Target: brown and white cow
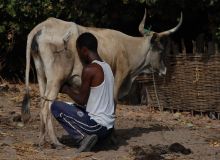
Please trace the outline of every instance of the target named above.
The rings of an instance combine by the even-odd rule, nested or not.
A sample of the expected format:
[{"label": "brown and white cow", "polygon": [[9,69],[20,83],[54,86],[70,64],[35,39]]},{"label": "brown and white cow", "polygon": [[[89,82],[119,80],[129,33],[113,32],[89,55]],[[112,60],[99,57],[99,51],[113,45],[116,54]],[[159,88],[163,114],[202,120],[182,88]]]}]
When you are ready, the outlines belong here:
[{"label": "brown and white cow", "polygon": [[39,24],[29,33],[27,42],[26,55],[26,91],[23,102],[22,111],[22,117],[23,121],[29,120],[30,116],[29,105],[30,107],[29,86],[29,81],[30,59],[32,55],[35,64],[39,86],[40,94],[42,98],[41,103],[40,120],[41,118],[40,133],[40,144],[44,143],[47,132],[50,138],[50,139],[55,146],[61,145],[55,135],[51,119],[50,108],[52,101],[55,100],[63,83],[68,83],[72,85],[77,89],[81,83],[81,78],[82,66],[76,50],[76,39],[81,33],[90,32],[98,39],[98,52],[105,61],[110,64],[115,77],[114,96],[115,100],[127,94],[133,81],[139,74],[144,72],[148,73],[153,71],[157,71],[161,74],[166,74],[166,69],[161,54],[163,52],[163,48],[160,43],[160,38],[175,32],[180,26],[182,22],[182,14],[179,24],[173,29],[160,33],[150,32],[146,35],[144,31],[144,26],[146,14],[146,11],[143,19],[139,26],[139,31],[142,33],[143,37],[132,37],[116,30],[86,27],[77,24],[73,22],[68,22],[54,18],[50,18]]}]

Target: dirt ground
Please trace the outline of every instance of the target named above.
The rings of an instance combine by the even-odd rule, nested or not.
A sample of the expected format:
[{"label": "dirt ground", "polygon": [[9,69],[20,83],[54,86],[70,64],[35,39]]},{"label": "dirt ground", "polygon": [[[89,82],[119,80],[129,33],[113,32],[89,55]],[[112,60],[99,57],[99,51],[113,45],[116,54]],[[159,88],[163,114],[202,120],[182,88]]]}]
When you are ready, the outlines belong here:
[{"label": "dirt ground", "polygon": [[[191,116],[190,112],[172,113],[168,111],[161,112],[153,110],[146,106],[134,106],[118,105],[116,113],[117,114],[116,125],[117,144],[109,143],[108,139],[98,143],[92,151],[76,154],[77,148],[71,145],[71,141],[65,148],[60,150],[51,148],[49,143],[46,144],[42,150],[37,145],[39,133],[39,101],[40,101],[38,89],[36,85],[31,85],[31,93],[32,97],[31,108],[32,120],[25,126],[20,121],[20,110],[24,87],[24,84],[7,84],[0,86],[0,160],[9,159],[18,159],[27,160],[31,159],[42,160],[82,160],[140,160],[220,160],[220,120],[212,120],[205,115],[199,115]],[[57,136],[60,137],[67,134],[54,120]],[[63,100],[68,100],[62,94],[58,97]]]}]

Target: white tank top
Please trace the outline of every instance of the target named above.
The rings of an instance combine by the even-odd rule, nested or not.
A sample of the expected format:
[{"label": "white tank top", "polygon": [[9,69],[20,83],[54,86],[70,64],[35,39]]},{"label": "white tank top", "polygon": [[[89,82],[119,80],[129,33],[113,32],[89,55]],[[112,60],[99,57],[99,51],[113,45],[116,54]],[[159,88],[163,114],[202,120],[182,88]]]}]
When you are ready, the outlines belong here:
[{"label": "white tank top", "polygon": [[90,93],[87,104],[86,109],[86,110],[91,118],[92,119],[103,126],[107,127],[107,129],[109,129],[113,127],[115,119],[114,110],[114,100],[113,95],[114,81],[114,77],[112,71],[110,67],[106,62],[102,62],[95,60],[91,63],[96,63],[100,65],[102,67],[104,74],[104,80],[99,86],[93,87],[90,88]]}]

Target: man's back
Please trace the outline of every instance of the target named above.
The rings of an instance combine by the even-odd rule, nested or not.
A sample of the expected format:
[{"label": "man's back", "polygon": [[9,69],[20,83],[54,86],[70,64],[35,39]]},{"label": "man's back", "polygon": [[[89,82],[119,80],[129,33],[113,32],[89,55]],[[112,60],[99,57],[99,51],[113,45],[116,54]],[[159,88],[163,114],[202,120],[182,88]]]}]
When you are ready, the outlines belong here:
[{"label": "man's back", "polygon": [[[113,127],[115,118],[114,113],[114,100],[113,96],[114,80],[113,74],[109,65],[105,62],[95,60],[91,63],[94,64],[98,64],[102,68],[104,75],[102,83],[101,83],[98,85],[97,86],[91,85],[90,89],[90,93],[87,104],[86,109],[87,113],[88,112],[91,117],[91,119],[93,119],[98,123],[108,128],[108,129]],[[93,78],[96,79],[96,76]],[[98,73],[97,76],[99,75]]]}]

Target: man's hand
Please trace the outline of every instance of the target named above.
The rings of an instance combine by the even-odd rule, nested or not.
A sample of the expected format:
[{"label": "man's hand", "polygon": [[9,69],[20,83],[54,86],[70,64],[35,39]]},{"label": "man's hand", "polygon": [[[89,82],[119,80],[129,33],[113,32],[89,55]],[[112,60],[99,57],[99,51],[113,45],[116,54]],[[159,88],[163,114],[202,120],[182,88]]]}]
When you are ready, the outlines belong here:
[{"label": "man's hand", "polygon": [[61,87],[60,92],[60,93],[69,94],[69,93],[71,90],[71,86],[67,84],[65,84]]},{"label": "man's hand", "polygon": [[91,67],[87,67],[83,68],[82,77],[81,76],[82,84],[79,90],[74,89],[74,86],[70,85],[67,84],[69,83],[64,83],[60,90],[60,93],[64,93],[70,96],[73,100],[74,101],[78,104],[83,106],[86,105],[87,102],[89,97],[90,91],[90,85],[93,78],[97,71],[94,66],[89,66]]}]

